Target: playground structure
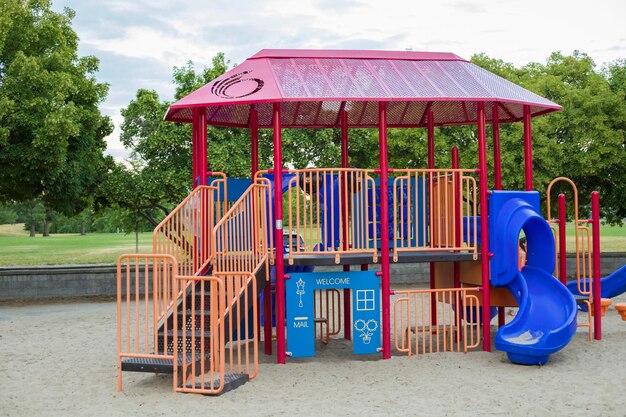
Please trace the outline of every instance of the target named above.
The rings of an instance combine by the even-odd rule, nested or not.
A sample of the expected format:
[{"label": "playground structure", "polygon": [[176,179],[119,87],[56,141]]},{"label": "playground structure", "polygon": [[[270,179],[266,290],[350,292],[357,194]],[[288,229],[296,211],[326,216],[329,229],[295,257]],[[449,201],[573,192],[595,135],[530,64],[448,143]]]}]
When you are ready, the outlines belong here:
[{"label": "playground structure", "polygon": [[[173,373],[174,391],[219,394],[254,378],[258,370],[258,346],[262,332],[264,353],[271,355],[275,336],[277,363],[285,363],[288,357],[314,356],[316,336],[326,343],[337,333],[353,341],[355,354],[380,353],[383,359],[391,358],[393,341],[396,352],[409,354],[491,348],[491,320],[497,311],[499,327],[494,344],[518,364],[543,364],[572,339],[577,327],[577,303],[569,290],[552,275],[566,276],[561,261],[555,273],[555,258],[562,260],[565,252],[557,252],[549,222],[564,226],[566,216],[551,220],[548,189],[548,222],[541,216],[539,194],[533,188],[531,119],[561,107],[449,53],[358,51],[263,50],[232,70],[170,106],[165,120],[192,123],[194,191],[155,229],[153,254],[122,256],[118,264],[118,378],[121,391],[122,371]],[[208,170],[206,126],[210,125],[249,128],[251,139],[251,178],[249,187],[229,198],[229,178]],[[283,128],[341,128],[341,168],[285,169],[282,162],[281,132]],[[586,324],[598,340],[601,336],[600,293],[598,195],[593,195],[592,233],[578,257],[578,215],[576,211],[577,258],[585,266],[575,273],[584,304],[596,313]],[[452,149],[452,168],[435,167],[435,126],[477,125],[479,167],[461,169],[457,149]],[[522,121],[524,126],[525,191],[503,191],[500,163],[499,124]],[[426,128],[428,157],[427,168],[415,169],[388,167],[386,129],[391,128]],[[349,163],[349,128],[379,128],[379,168],[375,169],[352,168]],[[390,264],[429,262],[430,290],[395,291],[396,299],[391,305]],[[261,128],[273,129],[273,169],[259,171],[258,133]],[[494,190],[488,191],[487,122],[493,126]],[[528,265],[518,270],[518,238],[523,230],[528,240]],[[504,307],[520,307],[515,319],[504,324]],[[338,272],[312,272],[313,267],[323,265],[342,267]],[[299,236],[311,244],[300,245]],[[260,311],[265,319],[260,331]],[[378,272],[369,268],[379,263]]]}]

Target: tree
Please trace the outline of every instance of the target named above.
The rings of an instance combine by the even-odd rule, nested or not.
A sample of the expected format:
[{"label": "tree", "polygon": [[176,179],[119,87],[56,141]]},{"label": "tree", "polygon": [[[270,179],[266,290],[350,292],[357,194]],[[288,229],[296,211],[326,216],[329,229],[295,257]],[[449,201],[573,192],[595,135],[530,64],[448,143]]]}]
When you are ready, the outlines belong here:
[{"label": "tree", "polygon": [[[109,167],[107,179],[100,188],[98,200],[99,208],[112,205],[127,209],[130,216],[139,216],[154,226],[191,191],[191,125],[162,121],[170,102],[162,101],[156,91],[139,89],[135,97],[121,113],[124,118],[121,128],[122,132],[120,138],[125,147],[131,150],[132,168],[119,164]],[[208,126],[207,133],[208,140],[207,155],[210,170],[223,172],[232,177],[249,177],[250,164],[249,160],[250,148],[249,135],[246,130]],[[183,66],[174,68],[173,79],[176,86],[175,99],[180,99],[225,72],[228,64],[221,52],[212,59],[212,65],[196,74],[192,61]]]},{"label": "tree", "polygon": [[[603,71],[597,71],[594,62],[588,55],[576,51],[570,56],[565,56],[558,52],[552,53],[545,64],[531,63],[519,69],[502,61],[489,58],[483,54],[472,57],[473,62],[563,106],[563,110],[533,120],[533,150],[535,189],[544,192],[549,181],[558,176],[567,176],[575,182],[579,191],[581,216],[588,215],[589,209],[588,203],[590,192],[596,190],[600,192],[602,213],[608,223],[621,224],[626,215],[626,201],[622,198],[626,190],[626,104],[625,83],[626,75],[625,59],[609,64]],[[523,183],[519,173],[523,171],[523,134],[521,126],[517,124],[502,125],[501,138],[503,151],[503,181],[507,188],[519,189]]]},{"label": "tree", "polygon": [[4,0],[0,5],[0,167],[0,201],[42,201],[46,207],[67,214],[74,214],[85,208],[104,172],[105,163],[103,155],[106,145],[104,138],[113,131],[111,121],[100,113],[97,106],[106,97],[108,85],[96,82],[95,74],[98,70],[98,59],[92,56],[79,57],[77,53],[78,38],[70,25],[75,12],[66,8],[63,13],[53,13],[48,0]]}]

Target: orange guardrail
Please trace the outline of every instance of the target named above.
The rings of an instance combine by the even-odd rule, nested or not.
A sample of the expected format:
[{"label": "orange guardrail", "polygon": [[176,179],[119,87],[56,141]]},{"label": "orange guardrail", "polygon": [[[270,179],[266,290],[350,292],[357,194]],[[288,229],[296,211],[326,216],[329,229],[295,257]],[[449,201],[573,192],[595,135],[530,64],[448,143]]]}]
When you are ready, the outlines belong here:
[{"label": "orange guardrail", "polygon": [[[393,191],[393,212],[396,228],[393,239],[393,258],[397,261],[399,252],[418,251],[465,251],[473,253],[475,260],[478,255],[477,234],[477,182],[471,175],[476,171],[464,169],[408,169],[406,170],[394,170]],[[457,234],[462,237],[461,246],[457,245],[455,238]]]},{"label": "orange guardrail", "polygon": [[[227,210],[225,177],[220,176],[209,186],[198,186],[155,230],[153,236],[153,254],[123,255],[118,262],[118,387],[121,391],[121,367],[123,358],[145,358],[171,360],[174,368],[174,390],[210,394],[220,393],[229,374],[244,374],[243,378],[255,378],[258,369],[257,304],[257,288],[255,276],[268,261],[272,246],[272,235],[268,229],[271,207],[269,203],[269,183],[264,179],[253,185]],[[269,268],[265,267],[265,280],[269,279]],[[203,276],[209,270],[212,276]],[[182,320],[179,327],[179,314]]]},{"label": "orange guardrail", "polygon": [[[224,216],[215,226],[212,233],[213,263],[214,272],[221,272],[241,271],[255,273],[261,264],[269,260],[269,256],[272,252],[273,244],[273,234],[269,226],[271,214],[270,186],[268,180],[262,180],[250,186],[239,199],[232,206]],[[269,280],[269,269],[266,268],[267,277]]]},{"label": "orange guardrail", "polygon": [[[470,349],[478,347],[480,343],[480,308],[477,288],[446,288],[448,289],[418,290],[406,290],[394,291],[398,297],[394,303],[394,337],[396,350],[410,355],[443,352],[466,352]],[[436,319],[431,321],[431,298],[434,302],[436,307]]]},{"label": "orange guardrail", "polygon": [[210,232],[215,224],[215,203],[217,188],[208,186],[199,186],[190,193],[155,229],[153,233],[153,253],[168,254],[174,257],[178,263],[178,275],[196,275],[203,265],[207,263],[212,252]]},{"label": "orange guardrail", "polygon": [[[225,379],[236,377],[252,379],[256,376],[258,368],[257,304],[258,300],[256,275],[265,264],[265,281],[269,280],[269,269],[267,265],[272,246],[272,234],[268,227],[271,210],[268,198],[270,187],[267,180],[260,180],[250,186],[217,223],[211,233],[211,253],[209,258],[212,269],[211,276],[180,276],[181,286],[190,288],[189,297],[182,300],[181,308],[186,329],[182,334],[181,346],[185,346],[189,352],[182,356],[181,361],[175,368],[176,391],[206,394],[215,394],[222,391]],[[211,311],[210,316],[206,318],[205,311]]]},{"label": "orange guardrail", "polygon": [[[174,340],[182,339],[181,346],[189,347],[189,351],[182,355],[179,363],[175,362],[174,369],[175,390],[181,392],[207,394],[216,394],[222,391],[226,379],[235,377],[253,379],[258,371],[257,302],[256,278],[251,272],[235,272],[231,273],[217,273],[212,276],[179,276],[180,287],[188,286],[192,289],[189,301],[184,297],[181,305],[182,319],[186,326],[185,331],[174,329]],[[211,314],[207,317],[204,313],[209,305]]]},{"label": "orange guardrail", "polygon": [[[284,173],[292,175],[287,184],[286,200],[284,206],[285,230],[291,233],[286,234],[284,245],[290,249],[286,255],[289,264],[293,264],[295,255],[301,254],[312,255],[323,253],[335,254],[337,264],[342,254],[353,253],[372,254],[373,262],[377,262],[378,254],[371,242],[376,239],[376,227],[371,227],[375,222],[370,211],[376,204],[375,182],[370,175],[374,170],[342,168],[308,168],[297,170],[284,170]],[[258,181],[269,171],[260,171],[255,175]],[[296,241],[297,236],[302,236],[307,245],[302,245]]]},{"label": "orange guardrail", "polygon": [[[554,185],[559,182],[565,182],[571,186],[574,200],[574,232],[576,263],[576,272],[575,276],[578,283],[578,290],[582,294],[591,296],[592,283],[591,279],[585,280],[581,278],[593,277],[592,249],[591,240],[591,233],[588,220],[584,219],[579,219],[578,204],[578,191],[576,186],[573,181],[568,178],[562,177],[558,177],[550,182],[548,186],[546,195],[547,201],[547,219],[557,239],[558,237],[558,228],[554,226],[558,224],[559,220],[552,218],[551,207],[551,192]],[[556,251],[555,255],[557,260],[556,264],[557,272],[558,273],[559,260],[558,245],[555,245]]]},{"label": "orange guardrail", "polygon": [[[377,263],[380,228],[380,220],[377,213],[378,201],[377,186],[374,177],[376,171],[346,168],[309,168],[284,171],[292,176],[288,181],[284,208],[285,212],[285,246],[289,248],[286,258],[291,265],[296,255],[334,254],[338,263],[343,254],[369,254]],[[395,226],[389,237],[392,241],[393,259],[397,262],[400,252],[425,251],[460,251],[471,252],[476,260],[478,256],[477,234],[478,228],[477,183],[472,169],[393,169],[391,223]],[[306,244],[295,241],[301,235]],[[259,171],[258,179],[268,171]],[[457,244],[456,236],[461,236],[461,244]]]},{"label": "orange guardrail", "polygon": [[213,224],[215,224],[223,217],[230,207],[228,201],[228,183],[226,174],[222,172],[211,172],[209,186],[215,188],[214,205],[214,220]]},{"label": "orange guardrail", "polygon": [[172,340],[168,335],[168,331],[176,327],[176,316],[173,314],[173,322],[167,319],[175,309],[175,300],[179,296],[176,276],[178,267],[176,259],[170,255],[156,254],[148,255],[126,254],[119,257],[117,264],[117,343],[118,365],[118,391],[122,390],[122,360],[126,358],[143,358],[166,359],[173,360],[175,353],[167,351]]},{"label": "orange guardrail", "polygon": [[[566,220],[552,217],[551,203],[552,197],[552,189],[555,184],[563,182],[571,186],[574,202],[573,201],[574,213],[574,234],[576,263],[575,276],[579,293],[590,298],[583,301],[587,309],[587,322],[578,322],[578,327],[586,327],[588,330],[588,340],[592,341],[593,325],[591,310],[592,306],[591,302],[592,298],[593,274],[591,231],[589,227],[589,221],[585,219],[579,219],[578,202],[578,191],[576,185],[571,179],[564,177],[557,177],[548,184],[546,195],[547,203],[547,220],[552,230],[555,237],[555,241],[558,242],[560,237],[560,233],[567,233],[565,227],[559,228],[559,223]],[[565,261],[559,262],[560,258],[565,256],[565,253],[560,253],[559,249],[559,245],[555,245],[555,276],[561,276],[561,264],[565,265]]]},{"label": "orange guardrail", "polygon": [[[288,196],[285,209],[286,229],[296,234],[290,234],[285,245],[290,248],[287,258],[289,263],[293,264],[293,256],[299,254],[313,255],[322,252],[335,254],[337,264],[342,254],[359,253],[371,254],[374,262],[377,262],[377,250],[370,242],[376,239],[376,228],[369,227],[375,222],[370,207],[376,207],[375,181],[370,175],[375,171],[369,170],[342,168],[311,168],[302,170],[289,170],[288,173],[295,175],[289,181]],[[296,235],[300,235],[311,244],[302,246],[292,240]],[[334,184],[326,184],[330,180]]]}]

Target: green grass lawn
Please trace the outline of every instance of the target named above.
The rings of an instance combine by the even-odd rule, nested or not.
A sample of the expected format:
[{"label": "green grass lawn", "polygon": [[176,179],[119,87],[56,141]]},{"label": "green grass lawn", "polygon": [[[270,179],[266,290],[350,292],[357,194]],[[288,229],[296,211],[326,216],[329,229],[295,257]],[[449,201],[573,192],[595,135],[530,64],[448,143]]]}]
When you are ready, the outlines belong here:
[{"label": "green grass lawn", "polygon": [[[121,254],[135,252],[135,234],[95,233],[82,236],[76,234],[54,234],[45,238],[40,235],[31,238],[23,230],[21,225],[0,225],[0,266],[62,264],[82,264],[115,263]],[[139,253],[151,253],[152,245],[152,233],[139,233]]]},{"label": "green grass lawn", "polygon": [[[626,252],[626,227],[600,225],[600,246],[601,252]],[[567,252],[575,252],[575,244],[574,225],[568,222],[566,235],[567,235]],[[579,239],[586,239],[585,234],[579,232]],[[589,224],[589,233],[591,233],[591,224]]]},{"label": "green grass lawn", "polygon": [[[40,235],[32,238],[23,230],[23,225],[0,225],[0,266],[62,264],[82,264],[115,263],[120,254],[135,252],[135,234],[94,233],[83,236],[76,234],[55,234],[45,238]],[[601,226],[601,252],[626,252],[626,227]],[[139,238],[139,253],[150,253],[152,246],[152,233],[140,233]],[[574,248],[573,225],[568,224],[568,251],[573,252]],[[308,248],[313,243],[307,241]]]}]

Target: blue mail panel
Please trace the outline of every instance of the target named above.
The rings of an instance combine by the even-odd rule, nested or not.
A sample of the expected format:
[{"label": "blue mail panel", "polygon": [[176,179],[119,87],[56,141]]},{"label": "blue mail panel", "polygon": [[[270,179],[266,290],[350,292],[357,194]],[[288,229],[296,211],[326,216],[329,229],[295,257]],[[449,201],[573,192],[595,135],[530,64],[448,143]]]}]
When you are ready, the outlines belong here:
[{"label": "blue mail panel", "polygon": [[306,275],[312,274],[292,273],[290,279],[286,281],[287,350],[291,353],[292,357],[308,357],[315,356],[315,339],[314,316],[314,291],[313,280],[307,279]]},{"label": "blue mail panel", "polygon": [[314,290],[333,289],[352,289],[352,323],[354,339],[353,350],[355,354],[366,354],[377,353],[381,345],[380,298],[380,279],[375,275],[375,271],[352,271],[346,272],[339,271],[335,272],[290,273],[290,279],[286,281],[287,325],[287,350],[295,357],[314,356],[315,335],[313,311],[314,295]]}]

